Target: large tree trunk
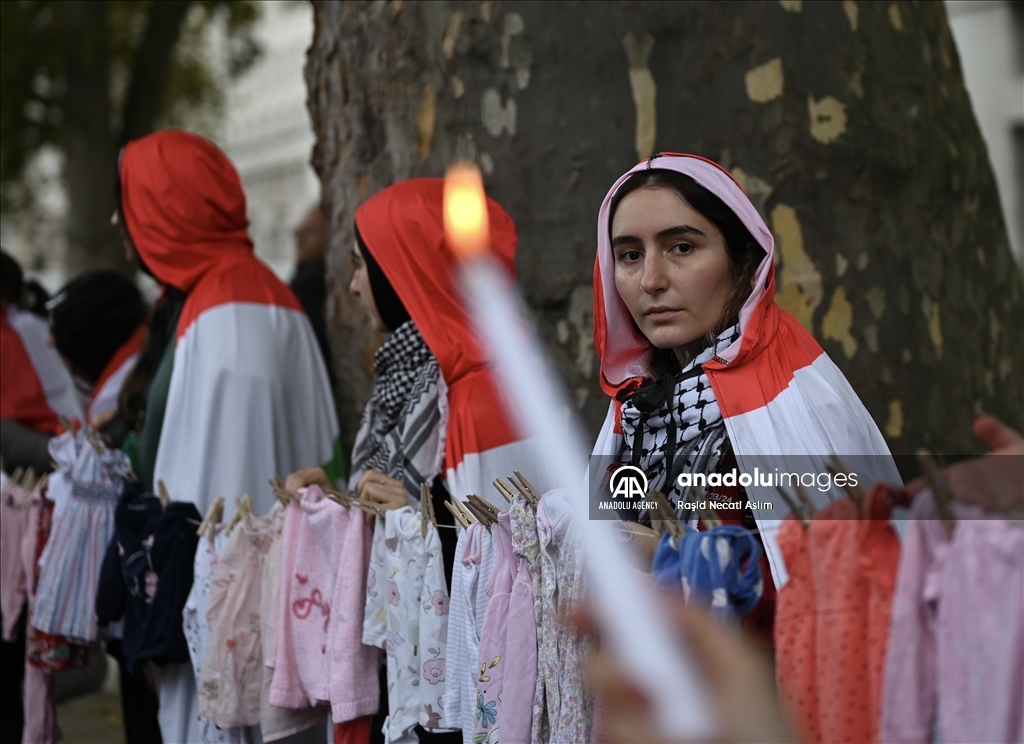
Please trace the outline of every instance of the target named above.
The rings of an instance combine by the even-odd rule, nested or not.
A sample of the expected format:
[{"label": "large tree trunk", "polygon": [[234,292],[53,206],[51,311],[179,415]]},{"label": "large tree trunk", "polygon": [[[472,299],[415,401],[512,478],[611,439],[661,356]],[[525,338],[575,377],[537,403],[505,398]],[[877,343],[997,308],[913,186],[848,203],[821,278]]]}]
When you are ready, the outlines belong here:
[{"label": "large tree trunk", "polygon": [[845,373],[898,453],[923,445],[951,454],[978,451],[969,433],[970,415],[984,408],[1020,428],[1024,415],[1024,348],[1020,343],[1024,287],[1011,258],[991,167],[966,92],[942,3],[786,2],[741,3],[314,2],[316,29],[306,73],[317,143],[314,156],[330,221],[329,269],[333,288],[333,331],[343,427],[349,445],[368,386],[374,337],[347,291],[353,214],[360,201],[392,182],[419,175],[440,175],[453,156],[473,157],[482,167],[489,192],[510,211],[520,232],[519,285],[586,422],[595,429],[605,413],[591,340],[592,269],[598,206],[615,177],[655,149],[700,153],[729,167],[767,219],[779,243],[779,302],[810,329]]},{"label": "large tree trunk", "polygon": [[63,146],[65,161],[68,208],[66,231],[68,243],[67,271],[71,277],[85,269],[111,265],[125,267],[126,261],[116,232],[109,224],[114,208],[113,181],[113,159],[115,155],[111,130],[109,76],[110,61],[108,7],[106,0],[71,0],[64,5],[67,38],[80,48],[70,55],[66,71],[67,90],[64,111],[67,118]]}]

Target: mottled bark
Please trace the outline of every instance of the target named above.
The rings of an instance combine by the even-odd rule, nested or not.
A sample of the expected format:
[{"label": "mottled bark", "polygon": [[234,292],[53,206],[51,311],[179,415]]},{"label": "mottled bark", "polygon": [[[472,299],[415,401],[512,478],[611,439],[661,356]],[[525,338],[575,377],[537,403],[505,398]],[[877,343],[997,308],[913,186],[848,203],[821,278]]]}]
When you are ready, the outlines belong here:
[{"label": "mottled bark", "polygon": [[63,142],[68,200],[66,232],[68,242],[67,271],[71,277],[85,269],[113,265],[125,266],[126,262],[116,232],[108,224],[114,208],[112,163],[115,154],[110,127],[111,101],[109,88],[110,56],[108,21],[109,6],[106,0],[70,0],[64,8],[67,37],[78,47],[70,56],[66,71],[67,91],[64,104],[65,125],[63,129]]},{"label": "mottled bark", "polygon": [[763,214],[778,240],[779,302],[811,330],[854,385],[897,453],[923,445],[951,454],[978,451],[969,433],[970,414],[981,407],[1020,427],[1024,417],[1024,348],[1020,343],[1024,288],[1011,257],[990,164],[967,94],[942,3],[786,2],[716,3],[594,2],[315,3],[316,31],[306,70],[317,141],[314,158],[332,228],[328,262],[333,284],[333,330],[343,427],[349,442],[368,389],[375,338],[347,291],[353,213],[359,202],[385,185],[415,175],[440,175],[453,156],[472,157],[481,165],[489,192],[510,211],[520,232],[519,285],[587,424],[595,430],[605,411],[591,339],[592,267],[598,206],[612,180],[652,150],[692,152],[715,159],[732,170]]}]

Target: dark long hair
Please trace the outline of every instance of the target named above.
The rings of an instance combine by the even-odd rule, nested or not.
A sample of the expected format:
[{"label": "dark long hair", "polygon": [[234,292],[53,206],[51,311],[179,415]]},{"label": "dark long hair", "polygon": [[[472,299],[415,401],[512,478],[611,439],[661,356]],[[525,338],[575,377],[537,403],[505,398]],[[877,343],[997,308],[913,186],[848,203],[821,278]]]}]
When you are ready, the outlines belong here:
[{"label": "dark long hair", "polygon": [[[615,195],[610,205],[609,228],[618,206],[627,195],[644,188],[664,188],[673,191],[695,210],[715,225],[723,236],[728,257],[732,286],[721,315],[706,335],[689,343],[684,351],[690,359],[715,342],[720,333],[737,322],[740,310],[752,292],[752,284],[757,269],[766,254],[736,214],[719,198],[685,174],[665,169],[652,169],[635,173],[626,180]],[[680,364],[673,349],[655,349],[647,371],[655,379],[680,371]]]}]

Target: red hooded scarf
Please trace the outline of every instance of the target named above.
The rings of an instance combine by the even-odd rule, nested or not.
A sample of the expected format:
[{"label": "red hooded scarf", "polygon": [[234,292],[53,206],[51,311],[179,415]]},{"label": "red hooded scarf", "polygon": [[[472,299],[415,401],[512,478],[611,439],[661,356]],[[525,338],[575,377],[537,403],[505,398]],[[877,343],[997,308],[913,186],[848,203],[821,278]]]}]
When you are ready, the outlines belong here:
[{"label": "red hooded scarf", "polygon": [[[364,241],[436,359],[448,389],[449,417],[445,448],[445,468],[449,474],[458,469],[466,457],[515,442],[520,439],[509,420],[484,350],[480,348],[457,281],[457,257],[445,241],[443,222],[443,179],[421,178],[395,184],[375,195],[357,209],[356,224]],[[514,258],[518,237],[512,220],[500,205],[487,198],[493,256],[514,278]]]},{"label": "red hooded scarf", "polygon": [[179,338],[204,310],[230,302],[248,302],[297,309],[301,307],[291,291],[255,256],[248,232],[245,195],[236,169],[220,149],[201,136],[178,130],[164,130],[127,143],[120,158],[121,205],[126,227],[141,260],[159,282],[176,288],[188,295],[178,326]]}]

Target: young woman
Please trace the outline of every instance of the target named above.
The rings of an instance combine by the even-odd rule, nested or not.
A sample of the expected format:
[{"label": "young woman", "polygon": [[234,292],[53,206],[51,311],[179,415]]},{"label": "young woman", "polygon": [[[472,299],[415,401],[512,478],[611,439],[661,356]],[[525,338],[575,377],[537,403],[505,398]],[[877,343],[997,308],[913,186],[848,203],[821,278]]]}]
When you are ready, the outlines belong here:
[{"label": "young woman", "polygon": [[[463,498],[472,492],[488,499],[495,478],[508,476],[514,468],[528,473],[536,459],[531,443],[520,439],[505,413],[506,407],[464,307],[456,280],[456,257],[445,243],[443,220],[443,180],[424,178],[397,183],[372,197],[356,210],[356,241],[353,250],[354,271],[349,288],[359,298],[376,329],[388,338],[374,355],[374,389],[364,411],[352,454],[348,488],[365,500],[398,509],[410,500],[418,504],[421,482]],[[495,201],[487,199],[493,254],[513,276],[517,237],[511,218]],[[326,474],[314,469],[295,474],[288,482],[293,489],[313,482],[328,483]],[[443,508],[436,511],[440,517],[448,514]]]},{"label": "young woman", "polygon": [[[521,440],[506,414],[507,410],[465,310],[456,281],[457,258],[445,243],[443,220],[443,180],[414,179],[391,186],[365,202],[356,213],[351,292],[358,296],[376,330],[388,337],[374,355],[374,389],[365,407],[351,456],[349,491],[386,509],[397,509],[409,503],[419,504],[421,483],[430,485],[439,524],[454,524],[441,502],[448,493],[463,499],[472,492],[486,498],[493,492],[492,480],[520,469],[542,484],[531,442]],[[495,201],[487,200],[493,254],[513,275],[517,235],[511,219]],[[447,583],[451,586],[456,538],[454,529],[439,530]],[[290,475],[287,486],[293,490],[311,483],[331,485],[325,471],[312,469]],[[420,742],[462,742],[461,734],[417,731]],[[387,710],[387,687],[382,683],[382,711],[372,728],[379,733]]]},{"label": "young woman", "polygon": [[[136,473],[151,490],[162,480],[174,500],[194,502],[203,514],[218,493],[230,503],[246,492],[254,497],[256,513],[266,512],[274,499],[266,485],[269,478],[315,464],[328,463],[339,473],[342,458],[336,457],[338,426],[326,370],[311,325],[293,293],[255,255],[247,229],[246,202],[239,175],[228,158],[213,143],[188,132],[166,130],[129,142],[122,150],[117,167],[118,211],[115,216],[129,254],[165,288],[138,363],[123,388],[121,411],[124,419],[137,428]],[[198,741],[197,692],[190,662],[163,666],[159,681],[160,723],[164,741]]]},{"label": "young woman", "polygon": [[[899,485],[900,478],[881,433],[841,372],[797,320],[775,304],[774,241],[765,224],[738,184],[717,164],[696,156],[660,153],[637,165],[613,184],[600,209],[595,277],[595,345],[601,360],[601,384],[613,401],[594,452],[642,468],[651,487],[675,499],[690,495],[676,480],[683,473],[764,472],[799,458],[800,468],[826,474],[830,455],[859,456],[861,483],[866,489],[877,480]],[[726,497],[775,502],[772,510],[753,509],[750,516],[758,525],[776,586],[786,582],[785,568],[774,542],[782,505],[775,489],[754,484],[742,491],[736,486]]]}]

